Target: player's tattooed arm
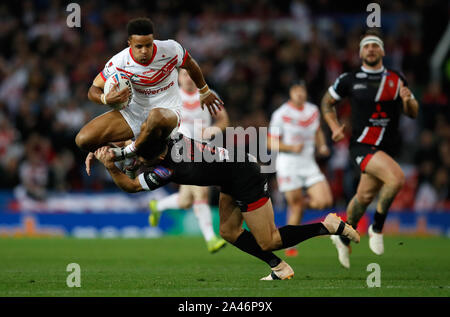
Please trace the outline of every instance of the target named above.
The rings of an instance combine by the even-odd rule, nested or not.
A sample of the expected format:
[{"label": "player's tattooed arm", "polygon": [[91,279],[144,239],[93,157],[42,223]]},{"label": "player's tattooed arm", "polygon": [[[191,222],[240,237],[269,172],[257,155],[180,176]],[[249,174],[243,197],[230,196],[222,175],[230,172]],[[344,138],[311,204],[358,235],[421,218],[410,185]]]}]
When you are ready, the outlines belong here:
[{"label": "player's tattooed arm", "polygon": [[104,165],[111,176],[116,185],[121,189],[129,193],[133,193],[138,192],[143,190],[142,186],[137,178],[131,179],[120,170],[114,163],[114,155],[109,151],[110,149],[107,145],[96,150],[94,154],[97,159]]},{"label": "player's tattooed arm", "polygon": [[199,90],[200,96],[200,100],[203,110],[205,105],[211,114],[212,115],[216,115],[217,111],[221,110],[224,104],[222,100],[213,92],[209,88],[205,80],[202,72],[197,62],[189,55],[188,55],[186,60],[182,68],[186,69],[189,75],[196,85]]},{"label": "player's tattooed arm", "polygon": [[333,141],[337,142],[341,140],[345,137],[344,132],[345,124],[340,126],[337,116],[335,106],[337,102],[330,94],[328,91],[327,91],[322,99],[321,104],[321,109],[324,120],[326,121],[332,132],[332,137]]}]

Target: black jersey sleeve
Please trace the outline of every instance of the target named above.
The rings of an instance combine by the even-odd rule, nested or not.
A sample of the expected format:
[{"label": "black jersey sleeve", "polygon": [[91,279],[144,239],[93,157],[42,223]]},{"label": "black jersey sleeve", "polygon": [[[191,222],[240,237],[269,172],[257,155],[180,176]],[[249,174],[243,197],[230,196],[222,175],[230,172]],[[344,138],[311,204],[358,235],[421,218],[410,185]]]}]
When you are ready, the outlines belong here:
[{"label": "black jersey sleeve", "polygon": [[351,83],[351,74],[349,73],[343,73],[336,79],[333,85],[329,87],[328,91],[332,97],[336,100],[340,100],[348,96],[350,91]]},{"label": "black jersey sleeve", "polygon": [[143,189],[149,191],[154,190],[167,184],[170,183],[173,175],[173,170],[162,166],[155,166],[152,170],[144,172],[138,176],[139,181]]}]

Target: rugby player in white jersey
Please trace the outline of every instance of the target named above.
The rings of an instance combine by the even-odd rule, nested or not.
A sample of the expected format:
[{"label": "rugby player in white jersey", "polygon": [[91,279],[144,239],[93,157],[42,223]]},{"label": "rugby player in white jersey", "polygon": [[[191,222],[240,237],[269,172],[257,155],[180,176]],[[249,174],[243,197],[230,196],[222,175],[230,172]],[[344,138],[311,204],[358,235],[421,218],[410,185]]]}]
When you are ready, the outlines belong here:
[{"label": "rugby player in white jersey", "polygon": [[[208,203],[209,197],[209,192],[208,187],[191,185],[180,185],[178,192],[168,196],[158,201],[154,200],[149,202],[150,211],[149,222],[151,226],[157,226],[162,212],[168,209],[188,209],[192,207],[207,245],[208,251],[212,253],[216,252],[226,245],[226,241],[216,235],[213,228],[211,210]],[[200,97],[198,89],[186,70],[182,69],[179,72],[178,81],[180,88],[182,102],[180,131],[185,135],[191,138],[202,140],[210,140],[217,133],[222,133],[229,124],[229,119],[226,110],[223,108],[214,118],[214,126],[212,116],[206,109],[202,109],[200,102]]]},{"label": "rugby player in white jersey", "polygon": [[[128,47],[115,55],[107,62],[103,70],[96,76],[88,93],[89,100],[101,104],[116,105],[128,100],[129,92],[126,88],[120,91],[112,90],[107,94],[102,93],[107,77],[117,71],[127,75],[132,83],[133,95],[130,104],[122,110],[111,110],[95,118],[84,126],[76,136],[76,143],[79,148],[91,152],[102,146],[111,142],[117,142],[137,138],[126,147],[115,152],[116,160],[132,157],[142,142],[143,138],[156,141],[167,138],[178,126],[180,121],[181,99],[177,80],[179,67],[187,70],[199,90],[200,102],[213,114],[220,110],[223,103],[208,87],[198,64],[180,44],[173,40],[155,40],[153,22],[147,18],[137,18],[130,21],[127,26],[128,36]],[[87,159],[92,159],[94,154],[90,153]],[[139,130],[144,122],[145,129]]]},{"label": "rugby player in white jersey", "polygon": [[[271,116],[268,143],[269,148],[278,148],[280,152],[277,157],[276,165],[277,179],[279,190],[284,193],[288,206],[287,225],[297,225],[301,223],[304,208],[325,209],[332,205],[333,197],[328,182],[320,170],[315,160],[316,147],[319,155],[328,156],[329,152],[323,132],[320,127],[320,113],[317,106],[307,101],[307,91],[305,86],[301,84],[293,84],[289,91],[290,99],[279,107]],[[299,251],[294,247],[285,250],[286,256],[296,256]],[[305,188],[307,196],[302,193]]]}]

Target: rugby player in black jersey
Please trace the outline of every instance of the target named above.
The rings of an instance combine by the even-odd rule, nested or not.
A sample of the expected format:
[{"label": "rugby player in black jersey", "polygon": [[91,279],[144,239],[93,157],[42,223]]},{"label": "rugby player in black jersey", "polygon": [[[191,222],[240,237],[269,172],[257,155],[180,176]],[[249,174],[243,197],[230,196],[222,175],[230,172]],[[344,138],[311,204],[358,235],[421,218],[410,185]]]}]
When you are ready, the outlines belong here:
[{"label": "rugby player in black jersey", "polygon": [[[243,162],[237,161],[239,153],[230,154],[227,149],[196,141],[179,134],[175,134],[166,142],[156,145],[149,142],[140,148],[137,153],[139,162],[149,168],[134,179],[131,179],[115,166],[113,153],[108,146],[102,147],[95,152],[95,157],[104,164],[117,186],[123,190],[131,193],[147,190],[153,190],[172,182],[179,184],[207,186],[220,186],[219,210],[220,216],[220,233],[223,238],[241,250],[254,256],[267,263],[271,268],[272,272],[261,280],[290,279],[295,273],[290,266],[275,255],[272,251],[291,247],[309,238],[321,235],[334,234],[341,234],[355,242],[359,242],[359,234],[351,227],[334,214],[329,214],[323,222],[304,225],[289,225],[279,228],[275,227],[273,210],[267,187],[267,181],[265,175],[261,173],[260,167],[250,155],[245,154]],[[243,225],[244,219],[250,231],[244,230]],[[87,160],[87,169],[88,175],[91,163]]]},{"label": "rugby player in black jersey", "polygon": [[[351,127],[350,154],[352,161],[361,171],[361,175],[356,194],[351,200],[347,207],[347,223],[356,228],[359,221],[374,198],[379,194],[377,206],[373,221],[369,229],[369,247],[377,255],[383,254],[384,250],[382,231],[387,214],[392,202],[404,183],[404,175],[399,164],[393,159],[399,146],[399,134],[398,130],[399,118],[402,113],[412,118],[417,118],[419,105],[408,87],[405,79],[399,72],[383,67],[384,45],[379,32],[373,29],[367,31],[362,37],[360,43],[360,57],[362,61],[362,65],[360,69],[340,75],[323,97],[321,105],[322,113],[332,132],[333,141],[338,142],[344,138],[344,126],[339,123],[334,106],[342,99],[349,98],[352,112],[351,117]],[[339,260],[344,267],[349,268],[350,241],[346,237],[331,236],[338,250]]]}]

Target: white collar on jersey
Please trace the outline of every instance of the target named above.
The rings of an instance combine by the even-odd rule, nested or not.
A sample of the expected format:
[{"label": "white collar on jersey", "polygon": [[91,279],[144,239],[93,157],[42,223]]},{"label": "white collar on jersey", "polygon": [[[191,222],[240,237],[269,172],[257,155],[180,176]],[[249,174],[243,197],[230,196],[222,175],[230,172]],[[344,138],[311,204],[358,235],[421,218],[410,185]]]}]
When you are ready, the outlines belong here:
[{"label": "white collar on jersey", "polygon": [[384,71],[385,69],[385,68],[383,65],[381,68],[374,70],[369,69],[364,67],[365,66],[361,66],[361,70],[367,73],[372,73],[372,74],[376,73],[380,73]]}]

